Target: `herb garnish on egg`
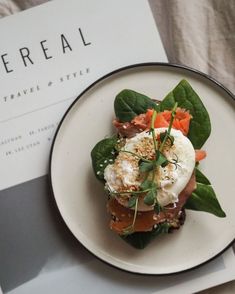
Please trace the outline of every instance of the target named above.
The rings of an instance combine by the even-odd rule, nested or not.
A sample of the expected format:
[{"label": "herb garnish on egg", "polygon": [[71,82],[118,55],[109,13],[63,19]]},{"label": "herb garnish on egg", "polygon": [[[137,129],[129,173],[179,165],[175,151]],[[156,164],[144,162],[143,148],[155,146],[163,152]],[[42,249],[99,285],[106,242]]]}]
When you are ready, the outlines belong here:
[{"label": "herb garnish on egg", "polygon": [[[155,206],[155,211],[158,213],[163,210],[162,206],[158,203],[156,195],[157,195],[157,185],[155,181],[155,173],[157,166],[161,165],[162,167],[166,166],[169,162],[165,156],[161,152],[167,140],[170,135],[170,132],[172,127],[172,123],[175,115],[175,111],[177,107],[177,102],[172,111],[171,117],[171,121],[169,125],[168,130],[164,133],[160,133],[164,135],[164,137],[158,150],[158,142],[155,135],[154,122],[157,114],[156,110],[154,110],[151,122],[151,126],[149,132],[152,136],[155,154],[155,158],[151,160],[147,160],[144,158],[140,158],[139,162],[139,166],[140,172],[146,172],[145,179],[140,186],[140,191],[135,192],[130,190],[131,197],[128,202],[128,207],[130,208],[135,207],[135,211],[132,226],[125,229],[125,233],[132,233],[134,226],[136,218],[138,207],[138,195],[145,193],[144,202],[146,205]],[[148,179],[150,171],[152,174],[151,180]],[[136,153],[134,156],[138,156]],[[171,142],[173,141],[171,138]]]}]

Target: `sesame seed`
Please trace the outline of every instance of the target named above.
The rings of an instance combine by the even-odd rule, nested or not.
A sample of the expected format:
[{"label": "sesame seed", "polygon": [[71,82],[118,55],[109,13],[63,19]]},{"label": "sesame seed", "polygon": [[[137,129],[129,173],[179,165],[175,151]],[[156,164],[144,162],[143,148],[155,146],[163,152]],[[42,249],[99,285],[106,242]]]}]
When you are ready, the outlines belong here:
[{"label": "sesame seed", "polygon": [[98,175],[102,172],[99,171],[97,171],[97,175]]},{"label": "sesame seed", "polygon": [[113,162],[113,159],[109,159],[109,162]]},{"label": "sesame seed", "polygon": [[101,167],[103,167],[103,164],[98,165]]},{"label": "sesame seed", "polygon": [[105,160],[104,163],[107,163],[109,161]]}]

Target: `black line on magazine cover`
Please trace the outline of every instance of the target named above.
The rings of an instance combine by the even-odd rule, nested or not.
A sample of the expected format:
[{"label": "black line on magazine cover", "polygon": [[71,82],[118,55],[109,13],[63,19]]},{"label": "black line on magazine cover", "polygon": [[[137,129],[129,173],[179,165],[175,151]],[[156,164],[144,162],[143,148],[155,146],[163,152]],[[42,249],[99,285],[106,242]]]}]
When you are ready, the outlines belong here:
[{"label": "black line on magazine cover", "polygon": [[17,116],[12,117],[8,119],[0,121],[0,123],[4,123],[10,121],[24,116],[29,114],[37,112],[42,110],[53,106],[70,100],[74,97],[69,97],[71,98],[67,98],[54,103],[48,105],[34,110],[32,111],[26,112]]}]

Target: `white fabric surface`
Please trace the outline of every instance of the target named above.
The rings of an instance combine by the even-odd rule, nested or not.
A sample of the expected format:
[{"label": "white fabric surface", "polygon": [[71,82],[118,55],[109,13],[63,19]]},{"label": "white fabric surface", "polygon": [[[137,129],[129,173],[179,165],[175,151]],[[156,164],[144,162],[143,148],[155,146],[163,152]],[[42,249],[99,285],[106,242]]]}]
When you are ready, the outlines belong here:
[{"label": "white fabric surface", "polygon": [[235,0],[149,0],[167,55],[170,62],[186,65],[197,69],[210,75],[226,86],[231,91],[235,93]]},{"label": "white fabric surface", "polygon": [[13,14],[19,11],[27,9],[32,7],[49,1],[50,0],[0,0],[0,17],[2,17]]},{"label": "white fabric surface", "polygon": [[5,0],[1,0],[0,3],[0,17],[2,17],[10,15],[17,12],[21,10],[18,6],[14,1]]}]

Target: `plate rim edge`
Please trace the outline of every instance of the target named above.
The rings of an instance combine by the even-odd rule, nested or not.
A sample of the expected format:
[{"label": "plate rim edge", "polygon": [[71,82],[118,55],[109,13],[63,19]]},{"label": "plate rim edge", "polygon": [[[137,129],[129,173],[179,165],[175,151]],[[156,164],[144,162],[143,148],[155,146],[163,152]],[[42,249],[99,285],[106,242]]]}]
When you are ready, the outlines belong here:
[{"label": "plate rim edge", "polygon": [[77,238],[68,225],[61,213],[54,193],[52,179],[52,160],[54,148],[56,143],[56,139],[63,123],[70,111],[80,98],[95,85],[115,74],[129,70],[141,67],[154,67],[154,66],[175,68],[182,69],[195,74],[203,77],[210,81],[220,88],[225,91],[235,104],[235,95],[226,87],[222,83],[218,81],[214,78],[209,75],[194,68],[188,66],[175,63],[159,62],[142,62],[140,63],[136,63],[121,67],[111,71],[103,75],[87,86],[74,100],[69,106],[66,110],[61,119],[58,125],[53,138],[49,156],[49,172],[48,176],[50,189],[58,211],[65,225],[71,233],[76,240],[90,253],[96,258],[109,266],[113,267],[121,271],[127,272],[135,275],[135,274],[143,276],[167,276],[176,275],[190,271],[198,268],[208,263],[224,253],[225,251],[235,243],[235,237],[224,249],[213,256],[207,260],[195,266],[186,269],[168,273],[147,273],[125,269],[111,263],[103,259],[90,250],[79,240]]}]

